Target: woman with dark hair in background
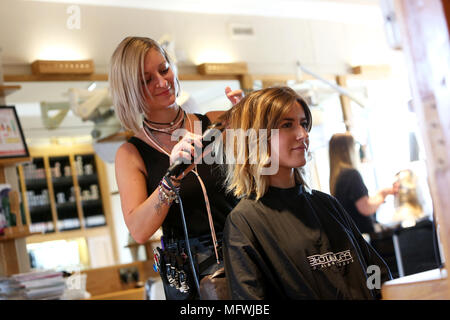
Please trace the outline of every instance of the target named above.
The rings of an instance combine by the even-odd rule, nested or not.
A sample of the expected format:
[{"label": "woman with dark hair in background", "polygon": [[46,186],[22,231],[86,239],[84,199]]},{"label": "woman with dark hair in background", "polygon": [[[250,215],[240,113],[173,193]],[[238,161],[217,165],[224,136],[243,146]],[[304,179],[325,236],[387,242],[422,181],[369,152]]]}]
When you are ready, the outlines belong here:
[{"label": "woman with dark hair in background", "polygon": [[[309,145],[309,134],[312,124],[311,112],[306,102],[289,87],[278,87],[252,92],[241,100],[228,120],[228,129],[241,130],[242,134],[250,133],[244,140],[229,139],[229,134],[226,141],[227,157],[238,160],[227,164],[227,188],[241,200],[227,218],[224,233],[224,261],[231,299],[374,299],[380,296],[380,288],[369,281],[371,266],[378,267],[378,284],[391,278],[388,267],[375,251],[364,239],[351,219],[336,199],[324,193],[307,188],[301,169],[306,164]],[[278,163],[278,169],[270,172],[264,170],[274,163]],[[260,148],[264,142],[271,144],[266,148]],[[255,154],[255,145],[261,146]]]},{"label": "woman with dark hair in background", "polygon": [[339,133],[333,135],[329,142],[330,178],[330,192],[342,205],[350,215],[359,229],[361,233],[370,233],[374,232],[374,221],[372,216],[376,213],[377,209],[384,203],[387,196],[395,194],[397,190],[395,186],[379,190],[374,196],[369,196],[367,187],[364,183],[360,173],[356,169],[359,163],[359,156],[353,136],[349,133]]}]

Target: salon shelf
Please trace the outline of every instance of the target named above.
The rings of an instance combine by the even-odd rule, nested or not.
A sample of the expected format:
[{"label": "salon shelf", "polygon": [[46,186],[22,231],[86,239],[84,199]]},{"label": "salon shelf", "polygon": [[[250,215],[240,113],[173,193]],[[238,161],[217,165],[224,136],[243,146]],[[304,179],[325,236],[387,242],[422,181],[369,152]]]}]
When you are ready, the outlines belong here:
[{"label": "salon shelf", "polygon": [[33,206],[29,208],[29,212],[31,219],[32,224],[35,223],[51,222],[52,220],[52,212],[51,205],[49,204],[47,205],[41,205]]},{"label": "salon shelf", "polygon": [[45,189],[47,188],[47,180],[44,178],[39,178],[37,179],[27,179],[25,182],[26,185],[28,190]]},{"label": "salon shelf", "polygon": [[45,205],[41,205],[31,206],[29,207],[29,211],[31,215],[38,214],[40,214],[50,212],[51,214],[51,205],[49,204]]},{"label": "salon shelf", "polygon": [[1,174],[3,174],[3,170],[2,172],[3,167],[11,166],[13,165],[17,165],[23,163],[29,162],[32,159],[29,157],[19,157],[15,158],[8,158],[0,159],[0,168]]},{"label": "salon shelf", "polygon": [[75,202],[67,202],[63,203],[58,203],[56,204],[56,208],[58,211],[59,212],[61,210],[77,210],[77,203]]},{"label": "salon shelf", "polygon": [[78,177],[78,181],[79,185],[86,185],[97,184],[98,182],[98,178],[97,174],[92,174],[88,175],[79,175]]},{"label": "salon shelf", "polygon": [[29,228],[25,226],[20,227],[14,226],[16,227],[10,227],[3,229],[4,233],[0,236],[0,242],[3,241],[8,241],[21,238],[24,238],[38,233],[33,232],[35,233],[30,232]]},{"label": "salon shelf", "polygon": [[[8,243],[14,241],[14,237],[20,238],[25,237],[26,245],[57,240],[73,240],[89,242],[92,238],[99,238],[86,247],[87,255],[95,254],[105,246],[112,251],[112,258],[114,263],[118,261],[119,255],[112,218],[109,188],[106,167],[105,163],[96,155],[92,145],[88,144],[78,145],[55,145],[35,147],[29,147],[30,158],[21,158],[5,161],[0,160],[0,166],[15,165],[17,169],[21,205],[24,213],[23,226],[29,228],[29,232],[22,232],[12,235],[8,234],[1,237],[1,243]],[[92,175],[77,175],[77,170],[75,157],[80,156],[86,159],[85,164],[92,164]],[[81,199],[83,189],[98,191],[98,200],[84,203]],[[38,205],[45,199],[32,198],[33,194],[28,192],[33,190],[35,196],[43,195],[45,190],[45,198],[49,203],[45,205]],[[65,203],[56,203],[64,198],[57,193],[64,193]],[[90,259],[87,268],[96,267]],[[3,257],[0,251],[0,265],[2,259],[9,259],[9,256]],[[92,208],[91,213],[85,214],[83,210],[88,210]],[[92,184],[98,185],[98,189],[90,188]],[[0,181],[4,181],[4,175],[0,175]],[[15,273],[19,272],[14,268]]]},{"label": "salon shelf", "polygon": [[102,201],[99,199],[94,199],[90,200],[82,200],[82,206],[87,208],[92,207],[102,206]]},{"label": "salon shelf", "polygon": [[[119,258],[115,243],[114,230],[111,222],[111,209],[108,183],[105,164],[98,158],[91,145],[30,147],[30,155],[35,166],[29,168],[18,164],[19,182],[21,188],[23,205],[27,222],[31,225],[43,223],[54,224],[54,232],[50,234],[36,235],[27,238],[27,243],[50,241],[54,239],[71,239],[75,237],[90,237],[94,235],[108,236],[113,249],[114,259]],[[43,190],[48,190],[49,204],[44,206],[32,206],[27,196],[27,191],[34,191],[37,196]],[[82,201],[83,191],[90,191],[92,196],[90,185],[98,185],[98,200]],[[82,175],[76,174],[80,168],[86,169],[85,165],[92,165],[92,174]],[[33,172],[33,168],[43,170],[45,177],[34,179],[30,178],[42,173]],[[65,202],[61,202],[63,196],[56,196],[60,193],[64,193]],[[80,156],[83,163],[76,162]]]},{"label": "salon shelf", "polygon": [[84,200],[86,201],[82,201],[83,212],[85,218],[98,215],[103,215],[102,201],[100,200]]},{"label": "salon shelf", "polygon": [[20,85],[0,85],[0,97],[4,97],[8,95],[13,93],[18,90],[22,88],[21,87]]},{"label": "salon shelf", "polygon": [[64,177],[52,178],[53,187],[69,187],[69,188],[73,186],[73,178],[70,176],[66,177]]},{"label": "salon shelf", "polygon": [[87,224],[86,223],[85,228],[89,229],[90,228],[97,228],[106,226],[106,223],[96,223],[94,224]]},{"label": "salon shelf", "polygon": [[[4,82],[26,82],[49,81],[108,81],[108,74],[73,75],[67,75],[63,74],[59,75],[42,75],[26,74],[14,75],[4,74]],[[239,80],[239,75],[202,75],[197,73],[191,72],[193,73],[183,73],[179,74],[179,80],[183,81],[188,80]],[[292,79],[296,79],[293,75]],[[16,90],[21,88],[19,86]],[[9,85],[4,87],[10,87]]]},{"label": "salon shelf", "polygon": [[[62,219],[58,221],[58,229],[61,231],[67,232],[68,231],[79,230],[81,229],[81,225],[79,221],[77,220],[74,221],[76,221],[75,225],[73,221],[74,219]],[[67,223],[68,220],[71,223]]]}]

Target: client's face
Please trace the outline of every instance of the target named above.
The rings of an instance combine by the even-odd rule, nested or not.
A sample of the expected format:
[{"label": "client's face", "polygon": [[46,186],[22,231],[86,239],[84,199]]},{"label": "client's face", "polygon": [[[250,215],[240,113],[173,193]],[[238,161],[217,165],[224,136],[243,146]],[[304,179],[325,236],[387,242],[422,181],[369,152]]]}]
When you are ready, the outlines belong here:
[{"label": "client's face", "polygon": [[278,154],[279,158],[279,165],[280,169],[290,169],[304,166],[306,162],[307,151],[309,146],[309,137],[307,129],[308,125],[308,121],[302,106],[296,101],[290,109],[290,110],[283,118],[278,128],[279,130],[279,150]]}]

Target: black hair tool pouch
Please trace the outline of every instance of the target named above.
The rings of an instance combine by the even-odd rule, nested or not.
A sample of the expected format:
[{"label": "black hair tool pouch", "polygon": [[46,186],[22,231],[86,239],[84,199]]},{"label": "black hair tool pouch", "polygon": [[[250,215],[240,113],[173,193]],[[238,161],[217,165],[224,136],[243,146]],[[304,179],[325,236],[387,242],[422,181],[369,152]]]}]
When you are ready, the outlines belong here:
[{"label": "black hair tool pouch", "polygon": [[163,250],[159,247],[157,248],[159,255],[159,271],[162,281],[166,298],[168,300],[189,300],[198,299],[198,295],[196,289],[188,255],[177,247],[173,248],[173,247]]},{"label": "black hair tool pouch", "polygon": [[[214,248],[210,241],[204,241],[209,235],[205,237],[191,238],[189,241],[196,271],[200,278],[200,297],[197,291],[194,278],[190,264],[189,256],[186,254],[185,241],[170,241],[170,245],[164,246],[165,249],[157,248],[157,256],[155,256],[155,262],[159,270],[167,300],[191,300],[201,298],[203,300],[214,300],[227,299],[227,291],[225,275],[222,263],[218,264],[214,252]],[[219,246],[219,253],[222,252]]]}]

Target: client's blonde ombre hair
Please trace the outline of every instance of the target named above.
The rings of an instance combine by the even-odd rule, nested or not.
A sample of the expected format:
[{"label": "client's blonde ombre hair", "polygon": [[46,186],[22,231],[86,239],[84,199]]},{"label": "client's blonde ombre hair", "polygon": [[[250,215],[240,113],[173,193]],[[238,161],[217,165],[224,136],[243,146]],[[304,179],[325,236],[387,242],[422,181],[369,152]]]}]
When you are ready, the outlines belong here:
[{"label": "client's blonde ombre hair", "polygon": [[[227,161],[226,183],[228,191],[233,193],[237,198],[252,198],[259,199],[265,194],[269,186],[269,176],[261,174],[262,168],[270,166],[269,162],[271,157],[270,142],[272,129],[277,129],[283,118],[290,110],[296,100],[303,107],[308,124],[307,129],[309,131],[312,125],[312,118],[310,110],[305,100],[298,95],[295,91],[288,87],[273,87],[252,92],[231,109],[227,117],[226,121],[228,129],[248,131],[249,129],[256,133],[257,137],[257,145],[260,145],[259,140],[266,137],[260,136],[260,129],[266,129],[268,146],[264,153],[259,150],[256,163],[249,161],[252,156],[249,152],[253,151],[249,147],[249,139],[247,136],[244,143],[239,143],[239,141],[225,141],[226,144],[233,144],[231,147],[227,146],[234,154],[234,160],[240,155],[244,155],[244,162],[232,161]],[[296,167],[295,172],[296,183],[306,184],[303,177],[302,169]]]},{"label": "client's blonde ombre hair", "polygon": [[142,124],[142,116],[148,108],[146,101],[146,94],[149,95],[148,89],[142,85],[144,78],[144,62],[147,52],[151,49],[156,49],[162,54],[174,73],[175,81],[175,92],[177,97],[179,90],[179,83],[176,71],[166,51],[153,39],[142,37],[126,37],[118,46],[115,50],[111,58],[109,76],[109,80],[112,98],[116,114],[124,127],[137,133],[140,129]]}]

